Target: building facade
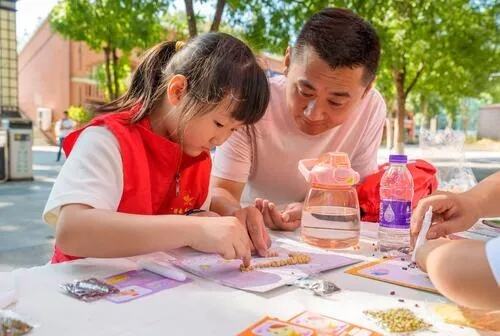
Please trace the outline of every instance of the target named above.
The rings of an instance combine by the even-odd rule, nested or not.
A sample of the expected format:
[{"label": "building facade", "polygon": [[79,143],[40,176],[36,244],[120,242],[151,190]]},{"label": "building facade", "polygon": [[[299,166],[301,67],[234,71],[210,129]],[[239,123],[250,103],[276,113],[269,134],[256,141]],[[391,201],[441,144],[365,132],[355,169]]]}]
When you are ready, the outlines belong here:
[{"label": "building facade", "polygon": [[16,31],[16,17],[15,0],[0,0],[0,118],[13,117],[19,117],[18,92],[17,54]]},{"label": "building facade", "polygon": [[486,105],[481,107],[479,111],[478,128],[478,137],[483,138],[489,138],[495,140],[500,140],[500,132],[499,128],[500,122],[500,104],[494,104],[490,105]]},{"label": "building facade", "polygon": [[52,111],[52,122],[54,123],[62,117],[63,112],[71,105],[82,106],[91,102],[104,101],[104,97],[97,87],[97,82],[90,77],[95,67],[103,62],[103,57],[89,49],[84,43],[67,40],[52,30],[47,18],[37,30],[19,53],[19,104],[21,112],[34,121],[37,122],[37,109],[46,107]]}]

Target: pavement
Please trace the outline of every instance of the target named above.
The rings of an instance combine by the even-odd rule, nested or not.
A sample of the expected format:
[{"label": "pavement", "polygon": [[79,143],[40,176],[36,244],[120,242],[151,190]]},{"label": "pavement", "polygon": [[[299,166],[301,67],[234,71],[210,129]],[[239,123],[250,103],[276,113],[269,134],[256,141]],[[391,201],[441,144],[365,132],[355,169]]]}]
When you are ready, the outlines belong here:
[{"label": "pavement", "polygon": [[[34,171],[34,181],[24,181],[0,183],[0,271],[8,271],[16,268],[38,266],[48,262],[52,254],[54,239],[54,230],[42,221],[41,215],[53,184],[59,172],[63,162],[56,162],[57,147],[53,146],[43,145],[33,147]],[[495,171],[500,171],[500,151],[473,150],[466,152],[466,157],[478,180],[482,179]],[[410,158],[416,158],[423,155],[416,146],[408,146],[406,151]],[[390,154],[386,148],[381,148],[379,154],[379,162],[385,162]],[[450,164],[451,160],[442,159],[440,165]]]},{"label": "pavement", "polygon": [[0,271],[10,270],[15,268],[36,266],[47,263],[52,253],[54,237],[54,230],[44,223],[41,217],[46,201],[63,162],[56,162],[57,147],[51,146],[34,147],[33,154],[33,167],[34,181],[10,181],[0,185]]}]

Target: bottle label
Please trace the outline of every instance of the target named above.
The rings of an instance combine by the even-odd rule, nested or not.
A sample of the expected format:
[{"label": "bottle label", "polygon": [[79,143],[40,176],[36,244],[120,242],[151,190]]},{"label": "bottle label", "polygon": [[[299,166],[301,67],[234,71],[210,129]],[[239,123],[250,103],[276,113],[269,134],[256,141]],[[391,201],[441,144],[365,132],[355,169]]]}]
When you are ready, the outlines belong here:
[{"label": "bottle label", "polygon": [[382,200],[380,206],[380,213],[379,218],[380,226],[387,228],[406,229],[410,229],[411,211],[411,201],[398,201]]}]

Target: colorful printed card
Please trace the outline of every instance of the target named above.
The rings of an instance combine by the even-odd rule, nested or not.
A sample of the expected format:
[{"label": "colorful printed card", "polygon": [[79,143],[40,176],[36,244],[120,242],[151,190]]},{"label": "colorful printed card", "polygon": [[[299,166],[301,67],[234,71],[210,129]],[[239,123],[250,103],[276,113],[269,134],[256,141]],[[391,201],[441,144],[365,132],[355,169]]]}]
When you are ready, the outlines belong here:
[{"label": "colorful printed card", "polygon": [[352,324],[312,312],[306,311],[289,320],[289,322],[314,329],[317,333],[318,336],[341,336],[345,335],[356,336],[381,336],[381,334],[371,330]]},{"label": "colorful printed card", "polygon": [[415,267],[410,267],[411,261],[409,256],[404,258],[392,258],[382,259],[372,262],[360,265],[346,270],[346,273],[386,282],[406,287],[437,293],[438,292],[430,280],[426,273]]},{"label": "colorful printed card", "polygon": [[[496,237],[500,236],[500,227],[495,227],[491,225],[487,225],[482,222],[484,221],[480,221],[477,223],[468,230],[463,232],[456,233],[448,236],[448,238],[453,239],[467,239],[487,241]],[[489,222],[494,223],[493,220]]]},{"label": "colorful printed card", "polygon": [[116,303],[122,303],[137,299],[167,289],[173,288],[193,281],[188,278],[182,282],[166,278],[146,270],[135,270],[131,271],[112,276],[104,279],[106,283],[113,285],[120,289],[120,293],[107,296],[106,300]]},{"label": "colorful printed card", "polygon": [[307,327],[301,326],[291,323],[268,317],[265,317],[242,332],[237,336],[317,336],[317,333],[312,329]]},{"label": "colorful printed card", "polygon": [[[222,284],[229,287],[255,292],[265,292],[292,283],[297,279],[321,272],[354,264],[361,261],[360,260],[331,253],[311,252],[304,252],[311,257],[311,261],[306,264],[301,264],[276,267],[262,268],[246,272],[240,272],[241,260],[226,260],[219,256],[214,254],[206,254],[191,249],[183,248],[172,251],[169,251],[169,255],[175,258],[174,264],[183,269],[199,276]],[[290,252],[298,252],[280,247],[272,249],[279,255],[268,258],[254,258],[252,263],[260,263],[287,258]]]}]

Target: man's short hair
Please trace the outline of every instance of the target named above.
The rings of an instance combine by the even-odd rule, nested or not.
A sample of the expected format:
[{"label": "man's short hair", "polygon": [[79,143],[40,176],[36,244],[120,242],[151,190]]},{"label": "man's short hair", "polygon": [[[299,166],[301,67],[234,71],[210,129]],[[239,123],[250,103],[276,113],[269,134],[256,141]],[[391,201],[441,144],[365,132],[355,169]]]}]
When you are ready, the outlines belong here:
[{"label": "man's short hair", "polygon": [[344,67],[355,68],[360,66],[364,67],[363,82],[368,85],[375,77],[379,62],[380,56],[380,44],[378,36],[371,24],[349,10],[340,8],[325,8],[312,16],[304,25],[299,34],[295,45],[293,49],[293,55],[298,58],[303,54],[305,47],[312,47],[322,60],[328,63],[331,68],[335,69]]}]

